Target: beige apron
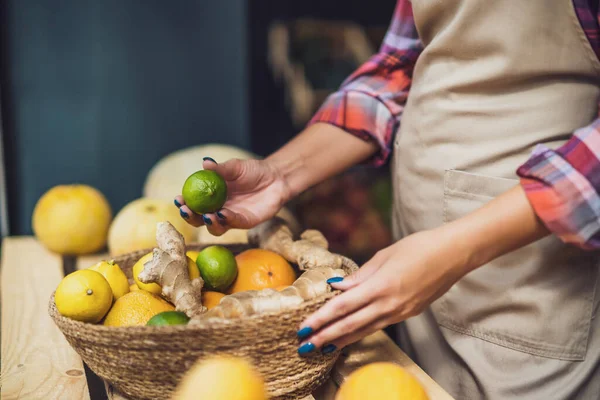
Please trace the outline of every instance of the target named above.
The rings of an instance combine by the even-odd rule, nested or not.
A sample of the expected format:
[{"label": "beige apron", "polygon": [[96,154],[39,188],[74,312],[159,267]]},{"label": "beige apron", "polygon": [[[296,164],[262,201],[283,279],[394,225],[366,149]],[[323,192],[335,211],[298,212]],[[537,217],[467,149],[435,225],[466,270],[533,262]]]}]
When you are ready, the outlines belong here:
[{"label": "beige apron", "polygon": [[[416,64],[413,85],[394,147],[395,233],[397,237],[438,226],[467,214],[518,183],[515,171],[529,156],[536,143],[557,147],[566,141],[574,130],[588,124],[596,117],[598,108],[600,65],[580,26],[571,0],[412,0],[417,30],[426,48]],[[469,274],[454,286],[427,311],[399,326],[401,343],[431,376],[458,399],[600,399],[600,319],[595,318],[598,307],[599,253],[582,251],[563,244],[555,237],[549,237],[503,257]]]}]

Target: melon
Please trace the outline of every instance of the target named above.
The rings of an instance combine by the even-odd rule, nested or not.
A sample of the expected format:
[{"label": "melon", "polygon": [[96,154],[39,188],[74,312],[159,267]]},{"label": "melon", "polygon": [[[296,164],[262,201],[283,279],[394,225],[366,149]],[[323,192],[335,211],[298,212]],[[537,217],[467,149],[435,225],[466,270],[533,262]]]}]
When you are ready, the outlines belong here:
[{"label": "melon", "polygon": [[204,157],[210,157],[219,163],[235,158],[244,160],[249,159],[256,159],[260,157],[252,153],[234,146],[219,144],[208,144],[188,148],[177,151],[166,156],[157,162],[151,170],[146,178],[143,190],[143,196],[149,198],[165,199],[172,202],[175,196],[180,194],[184,183],[187,178],[196,171],[201,170]]},{"label": "melon", "polygon": [[[247,234],[247,229],[230,229],[221,236],[213,236],[204,225],[203,227],[198,228],[196,239],[197,243],[208,244],[227,244],[248,243]],[[294,235],[299,235],[301,227],[298,221],[290,210],[284,207],[276,215],[286,221],[291,230]]]},{"label": "melon", "polygon": [[187,223],[180,217],[178,208],[171,201],[160,199],[150,199],[142,198],[133,201],[125,206],[115,217],[108,232],[108,246],[110,254],[114,256],[140,250],[150,249],[156,247],[156,231],[158,222],[169,221],[183,236],[186,243],[194,243],[197,233],[197,229]]}]

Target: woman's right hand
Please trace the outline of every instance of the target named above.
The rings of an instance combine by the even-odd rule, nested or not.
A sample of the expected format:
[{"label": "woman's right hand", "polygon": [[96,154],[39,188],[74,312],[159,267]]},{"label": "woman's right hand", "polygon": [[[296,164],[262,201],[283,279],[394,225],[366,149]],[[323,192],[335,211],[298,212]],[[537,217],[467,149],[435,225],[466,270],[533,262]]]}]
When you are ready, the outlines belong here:
[{"label": "woman's right hand", "polygon": [[176,196],[174,203],[180,210],[180,215],[190,224],[196,227],[206,225],[210,233],[217,236],[221,235],[231,228],[249,229],[274,216],[293,195],[289,185],[283,175],[267,160],[243,160],[233,159],[218,165],[213,159],[206,157],[203,162],[203,168],[215,171],[223,177],[227,184],[228,196],[223,208],[215,213],[201,215],[195,213],[186,205],[181,195]]}]

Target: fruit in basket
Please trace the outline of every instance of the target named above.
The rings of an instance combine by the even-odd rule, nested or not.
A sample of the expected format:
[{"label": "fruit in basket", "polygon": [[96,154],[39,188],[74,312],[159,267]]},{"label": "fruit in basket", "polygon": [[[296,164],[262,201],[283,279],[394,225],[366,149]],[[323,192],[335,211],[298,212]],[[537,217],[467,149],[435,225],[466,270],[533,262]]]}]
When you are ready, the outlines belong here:
[{"label": "fruit in basket", "polygon": [[145,324],[148,326],[154,326],[177,325],[186,325],[189,321],[189,317],[185,313],[177,311],[166,311],[155,315]]},{"label": "fruit in basket", "polygon": [[267,400],[268,396],[263,378],[253,366],[245,359],[228,356],[220,356],[197,361],[183,377],[176,389],[173,399],[180,400],[194,400],[198,399],[207,400]]},{"label": "fruit in basket", "polygon": [[230,250],[222,246],[215,245],[207,247],[200,252],[196,259],[196,264],[205,283],[205,287],[209,290],[223,292],[231,285],[238,275],[238,270],[235,256]]},{"label": "fruit in basket", "polygon": [[148,174],[145,181],[143,191],[144,197],[162,199],[172,202],[174,197],[181,189],[181,182],[184,182],[187,177],[195,171],[202,168],[202,158],[206,156],[210,156],[220,164],[234,158],[245,160],[259,158],[255,154],[234,146],[222,144],[206,144],[204,145],[194,146],[176,151],[164,157],[155,164]]},{"label": "fruit in basket", "polygon": [[236,318],[270,312],[277,312],[297,306],[306,301],[327,293],[331,291],[331,287],[326,282],[329,278],[346,276],[346,272],[342,269],[335,269],[327,267],[316,267],[303,273],[292,285],[280,290],[273,289],[253,290],[234,293],[224,297],[219,304],[204,314],[203,318]]},{"label": "fruit in basket", "polygon": [[141,290],[128,293],[123,296],[116,301],[106,316],[104,321],[104,325],[109,326],[131,326],[144,325],[155,315],[165,311],[174,311],[176,307],[159,297],[147,291]]},{"label": "fruit in basket", "polygon": [[209,310],[213,308],[218,305],[220,301],[225,295],[225,294],[219,292],[211,291],[203,291],[202,294],[202,304]]},{"label": "fruit in basket", "polygon": [[216,317],[221,318],[232,318],[266,312],[281,311],[298,305],[305,301],[331,291],[331,287],[325,282],[328,278],[346,275],[341,257],[326,251],[327,242],[318,231],[306,231],[301,236],[302,240],[294,241],[290,229],[280,220],[274,219],[260,225],[249,232],[249,237],[253,243],[274,250],[265,252],[271,255],[279,253],[283,254],[303,269],[309,269],[294,282],[295,274],[289,263],[282,264],[292,276],[293,285],[279,292],[273,289],[249,290],[231,294],[222,298],[217,306],[208,311],[202,303],[202,290],[204,282],[201,277],[190,279],[189,274],[184,272],[187,268],[185,242],[183,237],[169,222],[159,223],[157,229],[157,242],[158,248],[154,249],[152,258],[138,275],[138,279],[143,283],[156,283],[162,286],[162,295],[177,306],[177,310],[184,312],[190,317],[190,324],[197,323],[206,318]]},{"label": "fruit in basket", "polygon": [[168,221],[173,224],[188,242],[192,242],[196,234],[196,229],[190,225],[181,218],[177,209],[171,201],[156,199],[137,199],[126,205],[116,216],[110,227],[108,235],[108,245],[110,253],[114,256],[140,250],[152,248],[156,246],[156,226],[158,222]]},{"label": "fruit in basket", "polygon": [[187,252],[186,250],[186,255],[195,262],[199,253],[201,253],[198,251],[188,250]]},{"label": "fruit in basket", "polygon": [[[157,295],[162,295],[162,289],[159,284],[153,283],[144,283],[140,281],[138,277],[139,273],[143,271],[144,267],[144,264],[151,260],[152,260],[153,255],[152,251],[142,257],[136,262],[132,268],[132,274],[135,282],[140,289],[144,290]],[[187,257],[188,267],[188,273],[191,279],[199,277],[200,275],[198,268],[196,264],[191,258]]]},{"label": "fruit in basket", "polygon": [[113,293],[113,299],[116,300],[130,291],[130,286],[127,277],[121,269],[118,264],[115,264],[114,259],[110,261],[102,261],[87,269],[101,273],[109,283]]},{"label": "fruit in basket", "polygon": [[[301,240],[294,241],[291,232],[282,220],[272,219],[252,229],[249,233],[249,238],[252,244],[271,249],[277,253],[286,254],[286,258],[297,264],[306,271],[288,287],[280,291],[273,289],[239,291],[223,298],[217,306],[203,314],[198,318],[235,318],[269,312],[277,312],[297,306],[305,301],[330,292],[332,288],[326,282],[329,278],[346,276],[346,271],[342,268],[343,262],[340,256],[332,254],[326,251],[327,243],[323,236],[317,231],[305,231],[301,236]],[[238,260],[238,280],[241,276],[242,266]],[[189,323],[195,323],[193,318]]]},{"label": "fruit in basket", "polygon": [[403,368],[391,362],[375,362],[364,366],[351,373],[342,385],[336,395],[335,400],[427,400],[428,396],[418,380],[411,374]]},{"label": "fruit in basket", "polygon": [[104,317],[111,307],[113,300],[113,295],[111,287],[103,275],[98,272],[90,270],[78,270],[64,277],[59,284],[55,293],[55,301],[58,312],[65,317],[84,322],[97,323]]},{"label": "fruit in basket", "polygon": [[78,255],[92,253],[101,249],[106,245],[107,235],[112,216],[112,211],[105,197],[95,188],[85,185],[60,185],[52,188],[41,196],[34,209],[33,216],[33,230],[38,240],[51,251],[61,254],[69,254]]},{"label": "fruit in basket", "polygon": [[216,172],[211,170],[200,170],[190,175],[184,183],[182,190],[182,195],[187,206],[194,212],[199,214],[212,213],[221,209],[227,198],[227,185],[223,177]]},{"label": "fruit in basket", "polygon": [[129,286],[130,293],[132,291],[136,291],[141,290],[136,283],[134,283]]},{"label": "fruit in basket", "polygon": [[227,293],[235,293],[250,290],[259,290],[267,288],[273,288],[284,285],[292,285],[296,279],[296,274],[290,263],[285,260],[282,256],[272,251],[261,249],[249,249],[238,254],[235,258],[238,268],[238,272],[237,277],[229,289]]}]

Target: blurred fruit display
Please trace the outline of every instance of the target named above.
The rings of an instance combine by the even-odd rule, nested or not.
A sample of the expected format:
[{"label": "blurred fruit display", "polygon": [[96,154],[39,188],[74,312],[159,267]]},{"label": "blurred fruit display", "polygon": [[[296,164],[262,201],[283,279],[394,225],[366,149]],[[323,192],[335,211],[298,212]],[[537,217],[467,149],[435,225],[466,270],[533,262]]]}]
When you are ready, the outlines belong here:
[{"label": "blurred fruit display", "polygon": [[269,30],[269,63],[274,80],[284,86],[286,107],[295,127],[301,129],[331,92],[335,91],[345,79],[374,53],[385,32],[376,27],[366,28],[350,21],[336,21],[300,18],[295,20],[274,23]]},{"label": "blurred fruit display", "polygon": [[[296,129],[301,130],[327,97],[336,90],[346,78],[375,52],[385,33],[385,25],[362,26],[353,22],[300,18],[272,24],[269,33],[269,63],[274,80],[282,84],[287,111]],[[390,217],[391,211],[391,186],[388,167],[378,169],[357,167],[347,173],[329,180],[309,190],[298,199],[295,210],[300,221],[305,228],[321,230],[330,242],[331,249],[361,262],[368,260],[375,252],[391,243]]]},{"label": "blurred fruit display", "polygon": [[392,203],[392,193],[388,170],[377,170],[362,168],[356,168],[340,176],[328,180],[309,190],[300,196],[296,204],[296,210],[299,220],[305,227],[322,231],[330,243],[331,250],[352,258],[359,263],[365,262],[377,251],[391,244],[390,218]]}]

